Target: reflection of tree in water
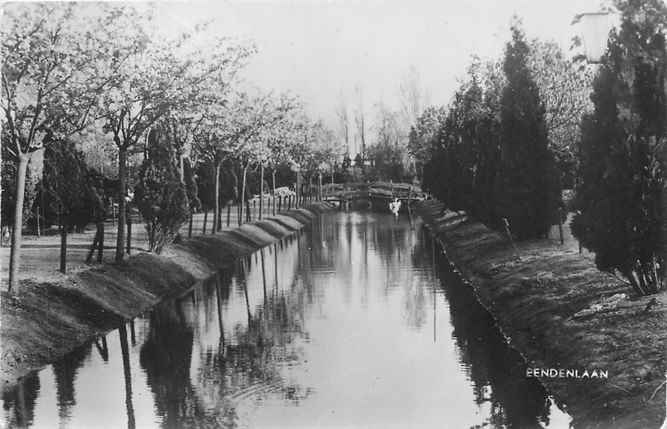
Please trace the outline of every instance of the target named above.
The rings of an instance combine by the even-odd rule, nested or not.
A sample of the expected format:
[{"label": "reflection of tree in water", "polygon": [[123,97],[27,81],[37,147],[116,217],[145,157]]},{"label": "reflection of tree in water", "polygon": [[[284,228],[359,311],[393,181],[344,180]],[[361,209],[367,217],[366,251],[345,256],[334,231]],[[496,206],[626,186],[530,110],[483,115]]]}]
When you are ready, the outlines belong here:
[{"label": "reflection of tree in water", "polygon": [[[404,294],[403,301],[404,312],[408,326],[418,329],[422,328],[427,322],[427,304],[432,301],[427,299],[427,293],[432,277],[422,275],[415,271],[414,267],[421,268],[430,267],[430,256],[421,255],[418,243],[416,230],[407,227],[407,219],[396,219],[389,215],[374,222],[368,222],[366,236],[360,233],[360,238],[372,241],[374,253],[378,255],[386,271],[387,283],[385,293],[389,293],[390,286],[402,288]],[[404,270],[407,266],[410,270]]]},{"label": "reflection of tree in water", "polygon": [[[75,381],[79,370],[90,354],[94,343],[88,343],[66,354],[51,366],[54,376],[58,414],[60,421],[60,426],[67,427],[67,422],[71,416],[70,411],[76,403]],[[10,419],[6,422],[8,427],[26,427],[32,424],[34,416],[34,410],[36,399],[39,395],[40,384],[38,372],[34,372],[23,378],[15,387],[3,393],[4,408],[12,411]],[[98,345],[101,340],[104,345],[104,351],[107,355],[101,354],[104,360],[108,360],[108,351],[105,340],[101,337],[98,341]]]},{"label": "reflection of tree in water", "polygon": [[396,221],[393,216],[388,215],[386,216],[378,215],[377,221],[370,221],[364,224],[362,223],[358,232],[358,239],[364,241],[364,227],[366,230],[367,239],[372,242],[374,248],[379,250],[378,254],[382,257],[383,261],[390,263],[397,261],[406,256],[405,250],[410,248],[409,241],[410,235],[414,232],[407,228],[404,221]]},{"label": "reflection of tree in water", "polygon": [[[235,328],[235,344],[227,346],[225,352],[229,362],[233,362],[240,389],[261,383],[275,393],[280,392],[284,399],[297,402],[305,398],[311,392],[297,385],[289,385],[281,378],[281,367],[299,361],[299,357],[292,346],[296,338],[306,338],[304,331],[305,308],[312,303],[312,283],[309,278],[302,279],[296,278],[288,288],[272,289],[266,284],[246,284],[247,271],[240,270],[241,286],[251,288],[263,288],[267,292],[261,305],[255,306],[254,314],[249,313],[247,325],[242,328],[239,324]],[[302,258],[301,263],[310,264],[310,258],[305,262]],[[265,277],[254,276],[265,282]],[[256,266],[255,270],[261,270],[261,266]],[[303,259],[306,252],[300,252]],[[304,244],[297,241],[295,245]]]},{"label": "reflection of tree in water", "polygon": [[197,427],[215,426],[234,422],[233,409],[224,408],[208,414],[194,392],[189,375],[193,344],[193,329],[187,325],[179,301],[170,301],[156,307],[150,314],[149,334],[140,351],[140,363],[146,373],[147,381],[153,393],[158,415],[163,418],[162,426],[166,428]]},{"label": "reflection of tree in water", "polygon": [[55,377],[57,401],[61,423],[70,417],[70,410],[72,406],[76,404],[74,383],[78,369],[82,366],[84,361],[90,354],[92,344],[90,343],[71,352],[66,355],[52,366]]},{"label": "reflection of tree in water", "polygon": [[453,335],[459,349],[461,361],[465,364],[469,376],[474,385],[475,400],[479,404],[490,402],[491,415],[486,423],[492,427],[523,428],[543,427],[538,422],[548,423],[550,402],[544,389],[537,380],[525,376],[526,365],[518,352],[505,343],[504,338],[495,327],[492,317],[477,301],[469,287],[461,282],[457,276],[450,268],[446,259],[439,255],[436,259],[443,290],[449,303],[451,320],[454,328]]},{"label": "reflection of tree in water", "polygon": [[[408,325],[420,329],[427,321],[426,307],[429,302],[423,282],[425,278],[414,276],[410,264],[415,258],[415,244],[419,243],[416,230],[409,228],[407,219],[401,218],[397,221],[393,215],[349,213],[324,215],[327,221],[324,228],[324,237],[320,237],[325,246],[314,242],[308,256],[310,264],[317,268],[336,272],[336,276],[343,279],[343,295],[346,303],[351,302],[353,289],[360,291],[360,299],[363,306],[368,302],[370,287],[383,288],[385,296],[392,290],[400,289],[403,293],[402,298]],[[370,270],[374,270],[378,259],[383,268],[384,278],[377,276],[369,276]],[[417,266],[423,266],[431,261],[419,260]],[[313,236],[319,237],[320,231],[315,230]],[[304,278],[308,279],[307,269]],[[409,266],[409,270],[404,269]]]},{"label": "reflection of tree in water", "polygon": [[433,271],[433,260],[434,256],[430,244],[425,241],[426,234],[424,234],[423,230],[419,233],[414,230],[406,230],[407,236],[404,241],[407,250],[409,250],[409,266],[412,268],[408,280],[402,283],[406,286],[406,297],[404,305],[408,325],[418,329],[423,327],[428,321],[428,312],[427,307],[429,303],[433,303],[433,299],[430,296],[437,281]]},{"label": "reflection of tree in water", "polygon": [[36,400],[39,394],[40,386],[39,376],[37,372],[32,372],[24,377],[13,387],[3,392],[3,408],[7,411],[11,411],[6,422],[8,427],[26,427],[31,425],[34,419],[34,413]]},{"label": "reflection of tree in water", "polygon": [[[158,368],[165,379],[158,378],[156,369],[147,372],[151,386],[160,380],[162,396],[171,397],[172,413],[180,420],[170,419],[169,423],[184,422],[184,413],[180,411],[188,399],[193,407],[185,421],[199,420],[199,424],[215,421],[217,427],[234,427],[238,424],[237,403],[246,400],[261,400],[268,397],[278,397],[296,404],[308,396],[311,390],[288,382],[281,376],[281,368],[299,359],[291,346],[296,337],[303,338],[303,311],[307,301],[307,282],[295,281],[290,287],[279,290],[267,283],[267,275],[261,276],[262,264],[274,258],[253,258],[244,259],[236,268],[235,274],[239,287],[244,288],[241,297],[247,310],[247,323],[224,327],[222,318],[218,318],[220,337],[216,347],[207,346],[200,353],[196,372],[189,378],[190,361],[192,357],[193,330],[185,327],[178,322],[179,316],[178,308],[171,308],[155,322],[151,317],[151,334],[142,352],[142,360],[161,361],[164,368]],[[208,306],[215,306],[221,315],[231,299],[236,297],[231,294],[232,277],[227,270],[204,284],[200,300],[195,300],[193,310],[196,314]],[[246,286],[253,289],[264,288],[266,292],[261,302],[249,304]],[[159,323],[169,337],[180,337],[182,340],[156,338],[152,332]],[[262,284],[246,285],[247,272],[251,268],[261,274],[251,276]],[[169,360],[158,353],[171,353]],[[165,351],[155,346],[158,341]],[[265,274],[271,269],[265,265]],[[164,404],[160,409],[167,409]],[[150,349],[155,351],[148,355]]]},{"label": "reflection of tree in water", "polygon": [[419,279],[414,279],[410,284],[406,283],[406,287],[410,287],[405,292],[405,296],[403,304],[407,325],[418,330],[424,326],[427,322],[427,307],[426,286],[419,283]]}]

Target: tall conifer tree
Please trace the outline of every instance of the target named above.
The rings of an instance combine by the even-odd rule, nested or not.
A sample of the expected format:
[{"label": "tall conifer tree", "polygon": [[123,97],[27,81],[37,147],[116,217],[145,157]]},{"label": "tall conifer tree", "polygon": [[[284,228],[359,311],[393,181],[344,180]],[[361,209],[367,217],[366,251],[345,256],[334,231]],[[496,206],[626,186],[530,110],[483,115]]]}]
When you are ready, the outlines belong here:
[{"label": "tall conifer tree", "polygon": [[497,214],[509,222],[512,233],[519,239],[537,238],[545,236],[553,219],[560,197],[560,193],[552,155],[549,151],[544,107],[540,100],[538,89],[527,65],[530,50],[520,26],[515,23],[512,27],[512,40],[507,44],[503,67],[507,80],[501,99],[501,154],[499,179],[496,184],[497,188]]},{"label": "tall conifer tree", "polygon": [[667,113],[665,82],[667,75],[667,58],[664,32],[667,25],[667,7],[657,0],[641,1],[632,0],[618,3],[618,7],[622,14],[622,20],[619,30],[612,33],[595,82],[593,96],[594,112],[582,120],[582,138],[579,149],[580,165],[580,180],[576,193],[575,205],[579,213],[574,219],[572,228],[575,235],[585,247],[595,252],[596,264],[602,270],[621,273],[632,285],[638,295],[659,291],[661,283],[660,227],[662,220],[660,201],[664,174],[657,155],[660,150],[664,150]]}]

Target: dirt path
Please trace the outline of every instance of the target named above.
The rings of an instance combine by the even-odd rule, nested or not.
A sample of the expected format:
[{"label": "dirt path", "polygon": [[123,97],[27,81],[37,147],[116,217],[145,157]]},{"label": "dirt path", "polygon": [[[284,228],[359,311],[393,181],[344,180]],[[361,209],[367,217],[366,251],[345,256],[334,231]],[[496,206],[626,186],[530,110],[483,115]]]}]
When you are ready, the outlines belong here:
[{"label": "dirt path", "polygon": [[[19,276],[19,280],[46,281],[62,281],[65,277],[59,271],[60,253],[60,237],[55,227],[43,234],[39,237],[35,235],[24,235]],[[82,233],[73,233],[68,235],[67,265],[68,274],[73,274],[91,267],[85,261],[95,234],[95,226],[91,224]],[[147,234],[143,223],[135,216],[133,220],[131,244],[131,253],[146,251],[148,246]],[[117,226],[110,221],[105,223],[105,248],[102,262],[114,262]],[[0,248],[0,287],[3,291],[7,289],[10,248],[6,245]],[[232,206],[230,210],[230,226],[227,228],[227,209],[223,210],[222,218],[223,230],[235,228],[238,224],[237,206]],[[193,218],[193,237],[202,235],[204,220],[204,213],[196,213]],[[207,217],[207,235],[211,234],[211,227],[213,223],[213,215],[210,211]],[[251,207],[252,219],[256,221],[259,211],[259,207]],[[183,237],[187,237],[189,225],[185,224],[180,231]],[[269,212],[269,207],[264,207],[264,218]]]},{"label": "dirt path", "polygon": [[632,294],[630,288],[620,280],[597,270],[591,258],[580,254],[570,246],[561,246],[553,240],[538,240],[520,243],[515,250],[504,236],[462,216],[443,210],[443,205],[433,200],[422,203],[419,212],[443,245],[449,259],[474,289],[480,301],[494,316],[514,347],[524,355],[532,368],[591,370],[608,371],[608,378],[540,378],[557,400],[564,403],[573,420],[574,428],[659,428],[665,417],[665,353],[667,349],[667,309],[665,292],[655,296],[657,302],[645,309],[654,296],[623,300],[616,308],[584,317],[574,317],[575,313],[618,293]]}]

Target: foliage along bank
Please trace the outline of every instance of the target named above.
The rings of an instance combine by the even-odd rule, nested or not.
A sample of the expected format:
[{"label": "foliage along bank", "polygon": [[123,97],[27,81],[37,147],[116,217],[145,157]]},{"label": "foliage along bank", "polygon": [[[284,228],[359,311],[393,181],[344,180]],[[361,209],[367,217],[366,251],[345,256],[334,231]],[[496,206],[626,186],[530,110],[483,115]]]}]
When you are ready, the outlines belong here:
[{"label": "foliage along bank", "polygon": [[[610,33],[607,50],[599,65],[587,65],[576,59],[567,60],[535,42],[529,45],[516,22],[512,28],[512,40],[507,44],[501,71],[498,63],[472,63],[467,81],[463,83],[449,108],[429,109],[420,117],[411,134],[411,151],[422,166],[424,187],[453,210],[463,210],[488,225],[519,240],[544,237],[550,225],[564,221],[566,211],[573,211],[572,231],[583,247],[593,252],[599,269],[622,276],[637,295],[656,293],[664,289],[666,228],[663,210],[665,194],[667,103],[667,52],[665,46],[667,6],[658,0],[619,0],[615,2],[621,25]],[[572,204],[567,206],[560,200],[562,186],[575,189]],[[582,87],[571,87],[563,83],[568,78],[578,79]],[[590,103],[584,103],[581,96],[590,97]]]}]

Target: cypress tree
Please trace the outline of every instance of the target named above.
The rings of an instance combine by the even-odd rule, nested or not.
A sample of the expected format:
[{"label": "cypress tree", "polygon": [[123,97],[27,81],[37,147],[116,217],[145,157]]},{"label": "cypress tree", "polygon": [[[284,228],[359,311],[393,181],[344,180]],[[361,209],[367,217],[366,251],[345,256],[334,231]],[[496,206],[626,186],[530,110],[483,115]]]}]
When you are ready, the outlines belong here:
[{"label": "cypress tree", "polygon": [[53,213],[60,227],[61,241],[60,268],[62,272],[66,272],[67,236],[71,229],[76,226],[82,228],[92,220],[94,211],[99,209],[93,196],[95,192],[90,181],[90,173],[84,161],[83,154],[78,150],[73,142],[66,140],[56,140],[46,147],[44,159],[44,173],[41,189],[44,193],[43,198],[46,213]]},{"label": "cypress tree", "polygon": [[538,89],[527,66],[529,49],[522,31],[516,23],[512,27],[512,39],[506,47],[503,69],[507,79],[507,84],[502,93],[500,111],[501,115],[501,150],[499,178],[496,184],[497,194],[497,215],[508,220],[512,233],[519,239],[543,237],[547,233],[560,198],[560,192],[552,156],[548,148],[547,130],[544,117],[545,111],[540,99]]},{"label": "cypress tree", "polygon": [[619,33],[613,32],[595,80],[593,96],[594,111],[582,120],[582,138],[579,146],[580,180],[576,189],[575,206],[579,212],[573,221],[572,230],[583,246],[594,252],[597,266],[602,270],[621,273],[639,295],[659,291],[662,279],[659,267],[664,263],[659,252],[662,216],[660,200],[663,183],[663,168],[656,154],[665,140],[667,104],[665,98],[665,79],[667,75],[664,28],[667,18],[667,8],[655,1],[627,1],[618,4],[623,16]]},{"label": "cypress tree", "polygon": [[165,245],[173,241],[179,229],[188,218],[188,200],[185,186],[180,179],[180,175],[176,162],[175,152],[172,144],[160,129],[156,128],[149,133],[145,159],[141,165],[139,181],[135,189],[135,200],[145,222],[151,251],[159,253]]}]

